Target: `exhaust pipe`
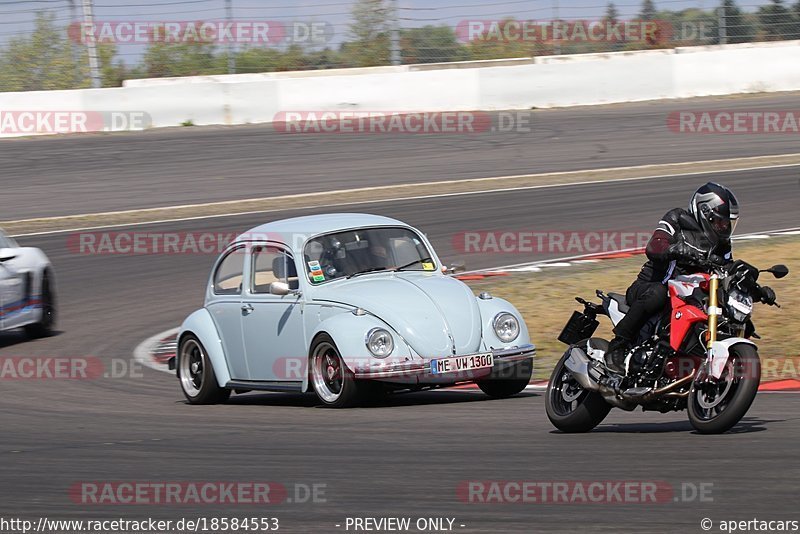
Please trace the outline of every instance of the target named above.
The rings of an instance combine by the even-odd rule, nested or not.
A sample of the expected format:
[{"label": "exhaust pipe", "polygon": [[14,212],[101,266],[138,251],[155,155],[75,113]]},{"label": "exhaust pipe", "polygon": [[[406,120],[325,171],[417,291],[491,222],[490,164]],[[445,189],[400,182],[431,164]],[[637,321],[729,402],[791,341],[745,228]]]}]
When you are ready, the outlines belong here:
[{"label": "exhaust pipe", "polygon": [[634,410],[638,403],[614,390],[614,389],[599,383],[590,375],[590,360],[584,351],[577,347],[573,347],[570,352],[570,355],[565,362],[565,366],[572,374],[575,379],[583,389],[599,393],[609,403],[624,410],[629,411]]},{"label": "exhaust pipe", "polygon": [[600,391],[600,386],[589,374],[589,359],[583,350],[577,347],[573,347],[570,352],[570,356],[565,360],[565,366],[572,374],[575,379],[580,385],[584,389],[592,391]]}]

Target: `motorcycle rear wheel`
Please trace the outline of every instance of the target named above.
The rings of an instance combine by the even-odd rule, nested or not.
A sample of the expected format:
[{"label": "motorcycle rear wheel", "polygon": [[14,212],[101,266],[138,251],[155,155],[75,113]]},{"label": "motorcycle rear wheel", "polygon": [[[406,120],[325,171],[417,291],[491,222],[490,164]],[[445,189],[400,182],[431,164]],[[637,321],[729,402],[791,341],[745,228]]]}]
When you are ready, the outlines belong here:
[{"label": "motorcycle rear wheel", "polygon": [[[603,421],[610,411],[612,407],[596,392],[584,390],[572,376],[564,364],[572,349],[571,346],[561,358],[555,367],[549,381],[546,393],[545,402],[546,412],[549,419],[556,428],[566,433],[584,433],[593,429]],[[602,340],[593,340],[591,340],[596,347],[598,342],[608,343]],[[587,344],[585,340],[575,345],[581,346]]]},{"label": "motorcycle rear wheel", "polygon": [[756,347],[743,343],[731,346],[729,360],[723,373],[718,381],[705,383],[695,383],[692,387],[688,400],[688,414],[690,422],[697,432],[704,434],[721,434],[733,428],[746,414],[755,398],[760,381],[761,365]]}]

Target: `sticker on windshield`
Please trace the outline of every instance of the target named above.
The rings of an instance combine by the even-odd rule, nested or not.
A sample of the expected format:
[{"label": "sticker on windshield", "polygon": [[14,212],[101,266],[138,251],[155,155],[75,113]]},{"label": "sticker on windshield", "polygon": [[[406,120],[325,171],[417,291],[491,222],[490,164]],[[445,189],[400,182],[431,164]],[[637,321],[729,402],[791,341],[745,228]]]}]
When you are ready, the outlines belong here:
[{"label": "sticker on windshield", "polygon": [[432,263],[427,262],[423,262],[422,265],[423,270],[430,271],[435,270],[435,265]]},{"label": "sticker on windshield", "polygon": [[325,277],[322,271],[315,271],[310,274],[312,274],[312,278],[314,282],[321,282],[325,281]]},{"label": "sticker on windshield", "polygon": [[312,272],[317,271],[321,271],[321,266],[319,261],[309,261],[308,264],[309,270]]}]

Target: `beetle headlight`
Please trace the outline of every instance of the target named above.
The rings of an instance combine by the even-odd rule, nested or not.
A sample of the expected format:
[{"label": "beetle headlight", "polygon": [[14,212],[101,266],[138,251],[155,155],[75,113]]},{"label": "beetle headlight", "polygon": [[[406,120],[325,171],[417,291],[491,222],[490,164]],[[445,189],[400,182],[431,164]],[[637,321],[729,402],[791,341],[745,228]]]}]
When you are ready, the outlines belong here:
[{"label": "beetle headlight", "polygon": [[387,330],[380,328],[372,328],[367,334],[365,339],[368,350],[375,356],[380,358],[384,358],[389,356],[393,350],[394,346],[392,335]]},{"label": "beetle headlight", "polygon": [[506,343],[512,342],[519,336],[520,330],[519,322],[515,316],[507,312],[502,312],[495,317],[493,321],[493,328],[498,338],[502,341]]}]

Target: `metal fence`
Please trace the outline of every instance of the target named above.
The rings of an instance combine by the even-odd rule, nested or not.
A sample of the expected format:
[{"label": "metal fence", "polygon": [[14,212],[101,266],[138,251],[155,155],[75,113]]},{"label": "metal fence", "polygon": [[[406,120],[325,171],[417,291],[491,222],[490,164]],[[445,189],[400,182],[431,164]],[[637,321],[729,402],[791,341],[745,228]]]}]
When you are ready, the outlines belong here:
[{"label": "metal fence", "polygon": [[249,0],[0,0],[0,92],[120,85],[122,80],[133,78],[278,71],[460,61],[631,50],[800,38],[800,0],[794,6],[781,0],[711,3],[701,0],[653,0],[585,3],[581,0],[486,0],[310,0],[306,2]]}]

